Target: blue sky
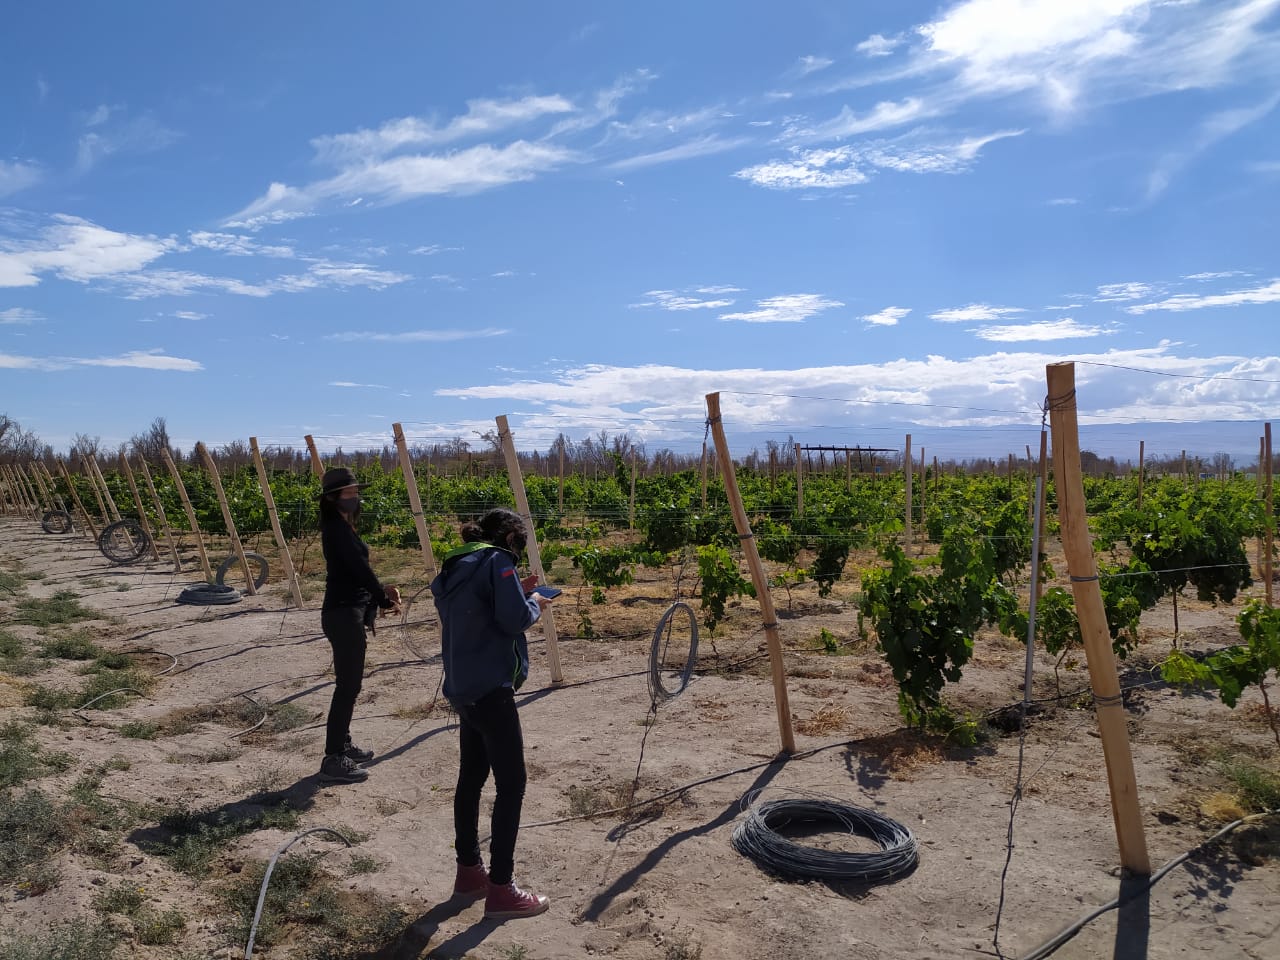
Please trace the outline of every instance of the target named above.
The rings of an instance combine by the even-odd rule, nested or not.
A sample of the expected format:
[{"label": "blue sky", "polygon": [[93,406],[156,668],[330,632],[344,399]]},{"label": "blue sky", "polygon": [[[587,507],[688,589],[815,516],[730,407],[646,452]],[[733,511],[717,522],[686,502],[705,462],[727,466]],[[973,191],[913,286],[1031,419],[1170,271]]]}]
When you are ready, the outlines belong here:
[{"label": "blue sky", "polygon": [[731,439],[740,448],[771,438],[894,446],[906,430],[938,451],[1001,453],[1035,441],[1047,362],[1076,359],[1084,439],[1154,437],[1256,454],[1259,421],[1280,413],[1280,0],[988,0],[800,3],[500,4],[24,4],[7,12],[0,55],[0,408],[59,447],[80,431],[117,444],[162,415],[183,445],[256,436],[283,445],[317,433],[324,447],[381,444],[399,419],[413,438],[474,437],[507,413],[520,446],[545,448],[554,437],[626,431],[652,449],[701,443],[704,393],[720,389]]}]

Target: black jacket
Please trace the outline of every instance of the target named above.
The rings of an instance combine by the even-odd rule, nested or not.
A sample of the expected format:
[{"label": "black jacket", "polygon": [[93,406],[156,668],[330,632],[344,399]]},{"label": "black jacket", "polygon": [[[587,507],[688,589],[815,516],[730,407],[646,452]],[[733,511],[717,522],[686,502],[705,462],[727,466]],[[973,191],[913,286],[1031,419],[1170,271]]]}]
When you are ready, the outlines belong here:
[{"label": "black jacket", "polygon": [[323,610],[353,607],[362,608],[376,607],[389,608],[394,605],[387,596],[382,585],[369,565],[369,549],[345,519],[339,517],[321,521],[321,542],[327,570]]}]

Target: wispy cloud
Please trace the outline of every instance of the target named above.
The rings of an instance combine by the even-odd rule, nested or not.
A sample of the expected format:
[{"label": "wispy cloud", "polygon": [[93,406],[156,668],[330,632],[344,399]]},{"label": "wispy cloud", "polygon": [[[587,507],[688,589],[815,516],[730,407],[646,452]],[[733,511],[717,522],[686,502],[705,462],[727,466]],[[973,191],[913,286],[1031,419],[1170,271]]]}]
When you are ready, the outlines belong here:
[{"label": "wispy cloud", "polygon": [[903,318],[911,312],[910,308],[903,308],[895,306],[889,306],[876,313],[864,315],[859,318],[869,325],[878,326],[895,326]]},{"label": "wispy cloud", "polygon": [[85,282],[137,271],[178,247],[176,239],[116,232],[77,217],[55,214],[50,225],[41,230],[36,238],[26,241],[0,240],[0,287],[34,286],[40,283],[42,274],[52,274],[67,281]]},{"label": "wispy cloud", "polygon": [[1114,302],[1140,299],[1154,295],[1159,289],[1156,285],[1142,282],[1123,282],[1100,285],[1094,298],[1096,302]]},{"label": "wispy cloud", "polygon": [[1156,311],[1180,312],[1215,307],[1229,307],[1276,303],[1280,302],[1280,277],[1256,287],[1220,294],[1206,295],[1181,294],[1158,302],[1133,305],[1125,308],[1126,312],[1138,315]]},{"label": "wispy cloud", "polygon": [[812,141],[830,141],[905,125],[935,114],[938,109],[915,97],[909,97],[899,101],[885,101],[878,103],[867,113],[859,115],[846,105],[835,118],[820,124],[807,126],[798,122],[791,125],[786,134],[788,139]]},{"label": "wispy cloud", "polygon": [[346,263],[317,260],[311,262],[305,272],[281,275],[267,280],[253,282],[231,277],[207,275],[198,272],[181,270],[154,270],[116,275],[104,279],[132,300],[166,295],[183,296],[199,292],[217,292],[261,298],[283,293],[300,293],[324,288],[337,289],[365,288],[379,290],[413,279],[409,275],[377,268],[361,263]]},{"label": "wispy cloud", "polygon": [[1054,198],[1047,201],[1047,204],[1051,206],[1071,206],[1078,205],[1080,201],[1076,198],[1070,197],[1062,197],[1058,198]]},{"label": "wispy cloud", "polygon": [[63,371],[81,367],[127,368],[175,372],[196,372],[204,369],[200,361],[167,355],[160,347],[148,350],[135,350],[116,356],[84,358],[66,356],[44,357],[25,356],[0,353],[0,369],[22,369],[36,371]]},{"label": "wispy cloud", "polygon": [[451,342],[472,339],[483,339],[507,335],[511,330],[499,328],[484,328],[482,329],[428,329],[394,332],[355,331],[343,332],[329,335],[324,339],[343,342],[367,341],[403,343],[426,342]]},{"label": "wispy cloud", "polygon": [[834,61],[830,58],[812,55],[806,55],[799,58],[795,67],[795,72],[800,76],[806,76],[825,69],[831,66]]},{"label": "wispy cloud", "polygon": [[293,248],[285,245],[274,245],[262,244],[253,237],[240,234],[231,234],[218,232],[198,231],[189,234],[188,240],[193,247],[206,249],[235,256],[262,256],[276,258],[293,258],[297,256]]},{"label": "wispy cloud", "polygon": [[1095,337],[1116,332],[1114,328],[1091,325],[1082,325],[1070,317],[1055,321],[1042,321],[1024,324],[984,326],[973,331],[976,336],[983,340],[995,342],[1036,342]]},{"label": "wispy cloud", "polygon": [[971,304],[965,307],[946,309],[930,314],[930,318],[938,322],[951,323],[992,321],[1002,319],[1010,315],[1026,312],[1023,308],[993,306],[986,304]]},{"label": "wispy cloud", "polygon": [[771,297],[757,301],[757,310],[719,315],[721,321],[738,321],[750,323],[799,323],[828,309],[844,306],[842,302],[815,294],[794,294]]},{"label": "wispy cloud", "polygon": [[433,256],[441,253],[452,252],[457,252],[464,249],[459,246],[447,246],[439,244],[433,244],[416,247],[409,252],[414,255]]},{"label": "wispy cloud", "polygon": [[662,150],[631,157],[611,163],[610,169],[619,170],[629,170],[671,162],[718,154],[738,148],[749,141],[745,138],[726,138],[712,134],[672,147]]},{"label": "wispy cloud", "polygon": [[209,314],[192,311],[176,311],[172,314],[175,318],[190,321],[202,321],[209,318]]},{"label": "wispy cloud", "polygon": [[[648,300],[630,305],[631,308],[641,308],[656,307],[669,311],[685,311],[703,309],[721,309],[733,305],[735,299],[709,299],[699,296],[692,296],[685,292],[666,290],[651,290],[643,294]],[[728,287],[724,288],[701,288],[693,292],[703,294],[712,294],[724,292],[737,292],[737,288]]]},{"label": "wispy cloud", "polygon": [[855,46],[856,51],[868,57],[876,58],[888,56],[904,42],[902,35],[887,37],[877,33],[872,35]]},{"label": "wispy cloud", "polygon": [[7,162],[0,159],[0,197],[4,197],[18,192],[36,184],[42,179],[43,174],[40,167],[32,163],[17,161]]},{"label": "wispy cloud", "polygon": [[1164,192],[1180,171],[1192,162],[1199,155],[1220,141],[1229,137],[1272,113],[1280,101],[1280,92],[1256,104],[1213,113],[1200,123],[1190,143],[1183,149],[1166,154],[1148,176],[1147,199],[1152,200]]},{"label": "wispy cloud", "polygon": [[26,308],[11,308],[0,311],[0,325],[30,325],[44,318],[40,313]]},{"label": "wispy cloud", "polygon": [[1249,276],[1250,274],[1244,271],[1234,270],[1229,271],[1207,272],[1198,273],[1185,276],[1183,279],[1201,282],[1207,282],[1222,279],[1226,279],[1239,276]]},{"label": "wispy cloud", "polygon": [[180,133],[165,126],[149,113],[128,117],[125,108],[100,105],[85,120],[86,132],[80,136],[77,147],[77,169],[82,173],[86,173],[107,157],[117,154],[142,154],[164,149],[181,137]]},{"label": "wispy cloud", "polygon": [[386,385],[376,384],[370,384],[347,381],[331,381],[328,385],[332,387],[345,388],[389,389]]}]

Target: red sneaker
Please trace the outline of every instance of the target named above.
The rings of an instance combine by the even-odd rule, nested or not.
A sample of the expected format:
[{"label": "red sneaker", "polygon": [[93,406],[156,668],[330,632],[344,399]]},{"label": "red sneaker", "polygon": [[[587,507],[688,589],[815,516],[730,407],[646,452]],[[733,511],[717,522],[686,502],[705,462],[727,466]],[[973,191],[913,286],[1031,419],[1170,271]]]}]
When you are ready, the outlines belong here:
[{"label": "red sneaker", "polygon": [[509,919],[535,916],[549,910],[549,899],[521,889],[513,882],[503,885],[489,884],[487,894],[484,916],[489,919]]},{"label": "red sneaker", "polygon": [[487,895],[490,886],[487,872],[482,864],[468,865],[458,864],[453,896],[458,898],[477,899]]}]

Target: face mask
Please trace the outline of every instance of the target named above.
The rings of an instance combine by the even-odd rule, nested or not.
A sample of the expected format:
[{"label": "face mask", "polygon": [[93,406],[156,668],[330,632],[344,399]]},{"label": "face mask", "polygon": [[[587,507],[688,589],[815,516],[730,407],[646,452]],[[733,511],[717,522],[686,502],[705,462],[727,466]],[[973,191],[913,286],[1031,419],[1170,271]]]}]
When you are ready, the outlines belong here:
[{"label": "face mask", "polygon": [[335,506],[342,512],[349,515],[353,514],[361,507],[361,502],[359,497],[351,498],[340,498],[335,501]]}]

